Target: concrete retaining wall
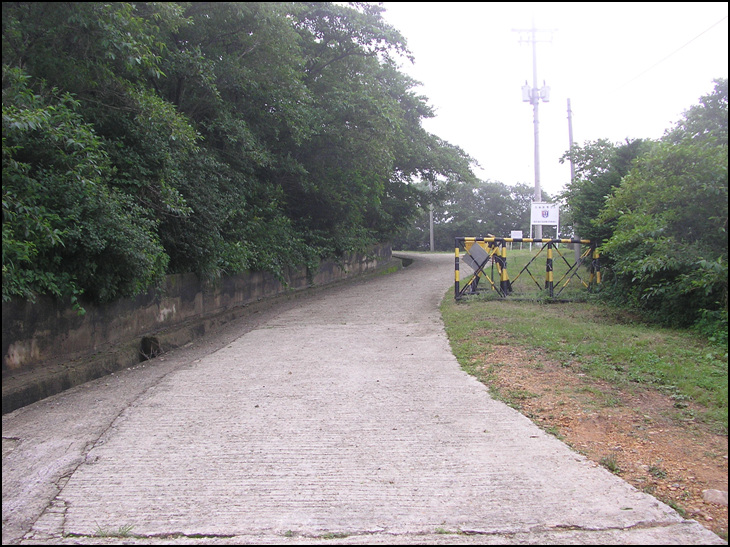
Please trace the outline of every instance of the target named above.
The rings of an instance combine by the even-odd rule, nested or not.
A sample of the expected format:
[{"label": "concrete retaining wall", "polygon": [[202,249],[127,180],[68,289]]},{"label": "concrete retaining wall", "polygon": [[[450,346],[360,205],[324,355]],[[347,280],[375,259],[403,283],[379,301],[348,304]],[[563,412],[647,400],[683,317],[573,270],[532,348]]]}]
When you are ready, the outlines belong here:
[{"label": "concrete retaining wall", "polygon": [[51,298],[41,297],[34,305],[21,300],[4,303],[2,308],[2,410],[3,414],[82,383],[133,365],[173,348],[178,347],[245,313],[251,304],[274,297],[351,278],[393,265],[390,246],[381,245],[368,255],[352,255],[339,262],[322,262],[317,272],[308,272],[305,268],[289,271],[284,284],[268,273],[251,272],[223,279],[217,286],[206,286],[193,274],[168,275],[161,290],[152,290],[133,299],[126,299],[104,305],[84,305],[86,313],[80,316],[72,307]]}]

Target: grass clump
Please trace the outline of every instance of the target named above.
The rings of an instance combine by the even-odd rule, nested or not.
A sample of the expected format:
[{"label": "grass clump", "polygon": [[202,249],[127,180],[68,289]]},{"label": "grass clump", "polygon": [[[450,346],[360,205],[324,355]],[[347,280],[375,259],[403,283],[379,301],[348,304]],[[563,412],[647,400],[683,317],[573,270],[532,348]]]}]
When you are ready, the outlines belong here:
[{"label": "grass clump", "polygon": [[122,525],[114,529],[104,528],[97,525],[97,529],[93,537],[108,538],[118,537],[122,538],[133,537],[132,531],[134,527],[133,525]]}]

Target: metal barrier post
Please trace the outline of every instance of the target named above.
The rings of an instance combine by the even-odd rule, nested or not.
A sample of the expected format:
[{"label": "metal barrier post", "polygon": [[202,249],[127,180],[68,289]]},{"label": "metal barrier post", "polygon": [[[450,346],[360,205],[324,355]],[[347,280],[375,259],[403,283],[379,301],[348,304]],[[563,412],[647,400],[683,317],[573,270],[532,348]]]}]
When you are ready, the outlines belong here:
[{"label": "metal barrier post", "polygon": [[459,298],[459,287],[460,283],[459,274],[459,257],[460,253],[459,242],[459,238],[455,238],[455,284],[454,288],[455,292],[455,299],[458,300]]},{"label": "metal barrier post", "polygon": [[549,290],[549,295],[552,299],[553,295],[553,244],[550,240],[547,244],[546,274],[545,289]]}]

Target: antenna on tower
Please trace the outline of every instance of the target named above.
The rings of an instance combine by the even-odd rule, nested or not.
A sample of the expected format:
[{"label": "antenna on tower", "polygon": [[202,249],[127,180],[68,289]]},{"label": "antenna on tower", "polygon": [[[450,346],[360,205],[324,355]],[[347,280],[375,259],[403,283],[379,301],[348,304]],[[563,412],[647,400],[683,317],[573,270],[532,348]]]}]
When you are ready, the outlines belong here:
[{"label": "antenna on tower", "polygon": [[[542,196],[540,182],[539,141],[539,123],[538,106],[541,100],[544,102],[549,102],[550,94],[550,89],[543,80],[543,87],[538,89],[536,51],[538,42],[552,42],[552,34],[549,40],[537,38],[537,32],[554,32],[554,30],[542,29],[536,29],[533,18],[532,29],[511,29],[515,32],[521,33],[519,43],[527,42],[532,44],[533,60],[533,84],[531,88],[526,80],[522,88],[522,98],[523,102],[528,102],[533,105],[534,141],[535,190],[533,200],[535,202],[542,202]],[[535,238],[542,238],[542,225],[535,225]],[[523,40],[522,33],[528,33],[528,38]]]}]

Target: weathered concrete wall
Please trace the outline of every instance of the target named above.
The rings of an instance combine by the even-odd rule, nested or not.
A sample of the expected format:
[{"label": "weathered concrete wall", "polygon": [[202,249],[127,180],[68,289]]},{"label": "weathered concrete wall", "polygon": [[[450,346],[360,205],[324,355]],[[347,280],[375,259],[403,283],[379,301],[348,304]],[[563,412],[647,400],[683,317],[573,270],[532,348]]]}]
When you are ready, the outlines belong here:
[{"label": "weathered concrete wall", "polygon": [[105,305],[83,305],[87,313],[80,315],[70,306],[49,298],[39,298],[35,304],[19,301],[4,302],[2,312],[2,342],[3,350],[2,373],[2,406],[5,413],[73,386],[134,364],[172,348],[177,347],[246,312],[247,305],[269,298],[354,277],[386,267],[391,263],[391,247],[384,245],[374,249],[371,255],[354,255],[344,258],[341,263],[323,262],[315,273],[304,269],[289,271],[284,284],[268,273],[251,272],[223,279],[217,286],[206,286],[193,274],[172,275],[167,277],[162,288],[131,299],[126,299]]}]

